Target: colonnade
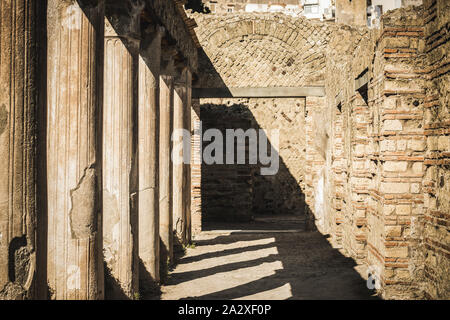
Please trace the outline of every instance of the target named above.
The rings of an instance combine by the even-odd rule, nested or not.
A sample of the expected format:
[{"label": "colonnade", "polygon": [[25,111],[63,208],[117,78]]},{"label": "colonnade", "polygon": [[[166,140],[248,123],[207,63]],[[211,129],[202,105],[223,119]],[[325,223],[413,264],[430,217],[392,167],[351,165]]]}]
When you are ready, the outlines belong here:
[{"label": "colonnade", "polygon": [[2,0],[0,4],[0,90],[0,156],[3,161],[0,171],[0,298],[13,299],[73,299],[136,298],[143,287],[160,281],[168,263],[173,261],[174,236],[183,244],[190,242],[190,178],[189,164],[174,164],[171,159],[173,129],[190,129],[191,91],[192,71],[185,58],[162,25],[146,17],[146,2],[139,0],[114,1],[92,0],[61,1],[57,0]]}]

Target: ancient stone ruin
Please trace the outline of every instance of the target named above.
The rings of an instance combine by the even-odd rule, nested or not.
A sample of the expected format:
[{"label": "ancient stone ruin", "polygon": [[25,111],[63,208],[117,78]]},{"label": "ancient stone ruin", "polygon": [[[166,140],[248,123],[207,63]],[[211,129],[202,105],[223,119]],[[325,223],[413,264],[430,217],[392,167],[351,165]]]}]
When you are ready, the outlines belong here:
[{"label": "ancient stone ruin", "polygon": [[[177,258],[177,248],[187,248],[213,223],[249,223],[257,217],[302,217],[306,235],[296,249],[308,250],[308,239],[325,239],[331,248],[367,271],[360,283],[373,279],[377,295],[385,299],[450,299],[450,59],[449,55],[450,3],[445,0],[424,0],[422,6],[410,6],[385,13],[380,17],[380,28],[317,21],[275,13],[202,14],[184,11],[184,0],[0,0],[0,153],[3,164],[0,168],[0,299],[139,299],[159,289]],[[262,163],[205,163],[201,158],[209,143],[203,137],[208,128],[225,137],[228,129],[257,130],[268,134],[269,148],[279,159],[276,175],[261,175]],[[191,134],[188,147],[183,138],[172,134],[182,128]],[[190,155],[188,163],[173,161],[173,154]],[[250,138],[241,147],[251,153]],[[277,141],[267,132],[280,130]]]}]

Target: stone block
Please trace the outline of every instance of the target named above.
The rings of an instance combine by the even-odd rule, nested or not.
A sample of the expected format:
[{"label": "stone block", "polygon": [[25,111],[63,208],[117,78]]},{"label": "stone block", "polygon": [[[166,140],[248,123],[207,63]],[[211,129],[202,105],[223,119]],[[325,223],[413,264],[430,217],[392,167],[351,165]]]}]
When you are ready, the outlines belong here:
[{"label": "stone block", "polygon": [[386,131],[401,131],[403,128],[402,122],[399,120],[385,120],[383,124],[383,130]]},{"label": "stone block", "polygon": [[438,150],[438,137],[436,136],[429,136],[427,140],[427,147],[429,151],[433,151]]},{"label": "stone block", "polygon": [[391,215],[396,209],[397,208],[393,205],[387,205],[383,206],[383,214],[386,215]]},{"label": "stone block", "polygon": [[381,183],[381,187],[380,189],[382,193],[388,193],[395,194],[404,193],[408,193],[410,189],[410,184],[408,183],[399,183],[387,182],[383,182]]},{"label": "stone block", "polygon": [[389,247],[385,249],[385,255],[386,257],[395,258],[407,258],[408,256],[408,247]]},{"label": "stone block", "polygon": [[421,162],[415,162],[414,164],[413,162],[412,169],[415,174],[417,174],[423,173],[423,163]]},{"label": "stone block", "polygon": [[405,151],[407,147],[407,141],[405,140],[399,140],[397,143],[397,151]]},{"label": "stone block", "polygon": [[410,38],[406,37],[398,37],[396,38],[387,38],[386,41],[386,47],[389,48],[406,48],[410,46]]},{"label": "stone block", "polygon": [[409,205],[397,205],[396,208],[396,214],[399,215],[410,215],[411,213],[411,206]]},{"label": "stone block", "polygon": [[420,193],[420,184],[418,183],[414,183],[412,184],[411,185],[411,193],[416,194]]},{"label": "stone block", "polygon": [[387,151],[396,151],[396,141],[392,140],[384,140],[380,142],[380,151],[384,152]]},{"label": "stone block", "polygon": [[359,144],[355,146],[355,150],[354,151],[356,156],[363,156],[365,153],[365,145],[363,145]]},{"label": "stone block", "polygon": [[438,150],[441,151],[450,151],[450,136],[439,136],[438,141]]},{"label": "stone block", "polygon": [[402,234],[402,227],[400,226],[386,226],[385,229],[385,236],[388,237],[400,237]]},{"label": "stone block", "polygon": [[417,140],[413,139],[408,142],[408,148],[414,151],[424,151],[426,147],[426,144],[424,140]]},{"label": "stone block", "polygon": [[386,161],[383,166],[384,170],[384,171],[391,172],[404,172],[407,170],[408,166],[408,162],[406,161]]}]

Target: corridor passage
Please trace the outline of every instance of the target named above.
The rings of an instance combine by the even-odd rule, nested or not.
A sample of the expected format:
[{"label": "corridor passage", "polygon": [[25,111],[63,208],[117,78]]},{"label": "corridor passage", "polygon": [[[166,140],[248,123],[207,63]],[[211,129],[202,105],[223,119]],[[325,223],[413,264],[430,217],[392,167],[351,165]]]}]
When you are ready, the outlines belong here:
[{"label": "corridor passage", "polygon": [[250,223],[230,224],[219,224],[207,227],[195,240],[195,247],[187,248],[186,254],[177,261],[177,265],[169,275],[166,285],[161,288],[161,299],[259,299],[263,300],[282,299],[375,299],[372,292],[366,288],[366,269],[362,266],[357,266],[353,260],[344,256],[336,249],[332,248],[327,239],[317,231],[306,231],[303,220],[294,216],[261,217]]}]

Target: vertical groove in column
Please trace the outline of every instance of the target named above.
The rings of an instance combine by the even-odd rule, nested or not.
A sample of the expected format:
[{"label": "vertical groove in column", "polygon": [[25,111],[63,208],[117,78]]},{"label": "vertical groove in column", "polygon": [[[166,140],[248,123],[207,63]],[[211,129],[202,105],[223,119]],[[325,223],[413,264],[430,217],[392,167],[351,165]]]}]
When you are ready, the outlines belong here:
[{"label": "vertical groove in column", "polygon": [[36,148],[36,127],[38,99],[36,90],[37,84],[36,74],[37,62],[37,2],[32,0],[1,0],[0,5],[0,158],[2,162],[0,169],[0,299],[25,299],[36,298],[36,256],[38,249],[36,245],[37,212],[36,207],[36,178],[37,174],[35,166]]},{"label": "vertical groove in column", "polygon": [[103,152],[103,193],[104,215],[103,241],[106,266],[106,284],[107,298],[116,299],[133,299],[138,292],[138,242],[137,165],[137,127],[138,91],[139,17],[141,9],[138,5],[139,1],[108,2],[106,6],[105,53],[105,66]]},{"label": "vertical groove in column", "polygon": [[143,291],[150,288],[160,280],[159,269],[159,251],[160,246],[159,239],[159,166],[158,162],[159,154],[159,80],[161,53],[161,37],[162,33],[158,31],[147,35],[141,45],[139,64],[139,113],[138,117],[139,143],[139,198],[139,248],[140,270],[140,286]]},{"label": "vertical groove in column", "polygon": [[101,102],[101,77],[103,61],[103,48],[104,8],[103,1],[97,1],[82,7],[77,2],[69,3],[53,0],[48,0],[48,78],[47,82],[48,94],[47,143],[48,219],[49,223],[48,246],[48,282],[51,299],[102,299],[104,295],[102,260],[101,229],[100,220],[101,210],[99,180],[101,176],[101,163],[99,163],[99,148],[96,136],[98,131]]}]

